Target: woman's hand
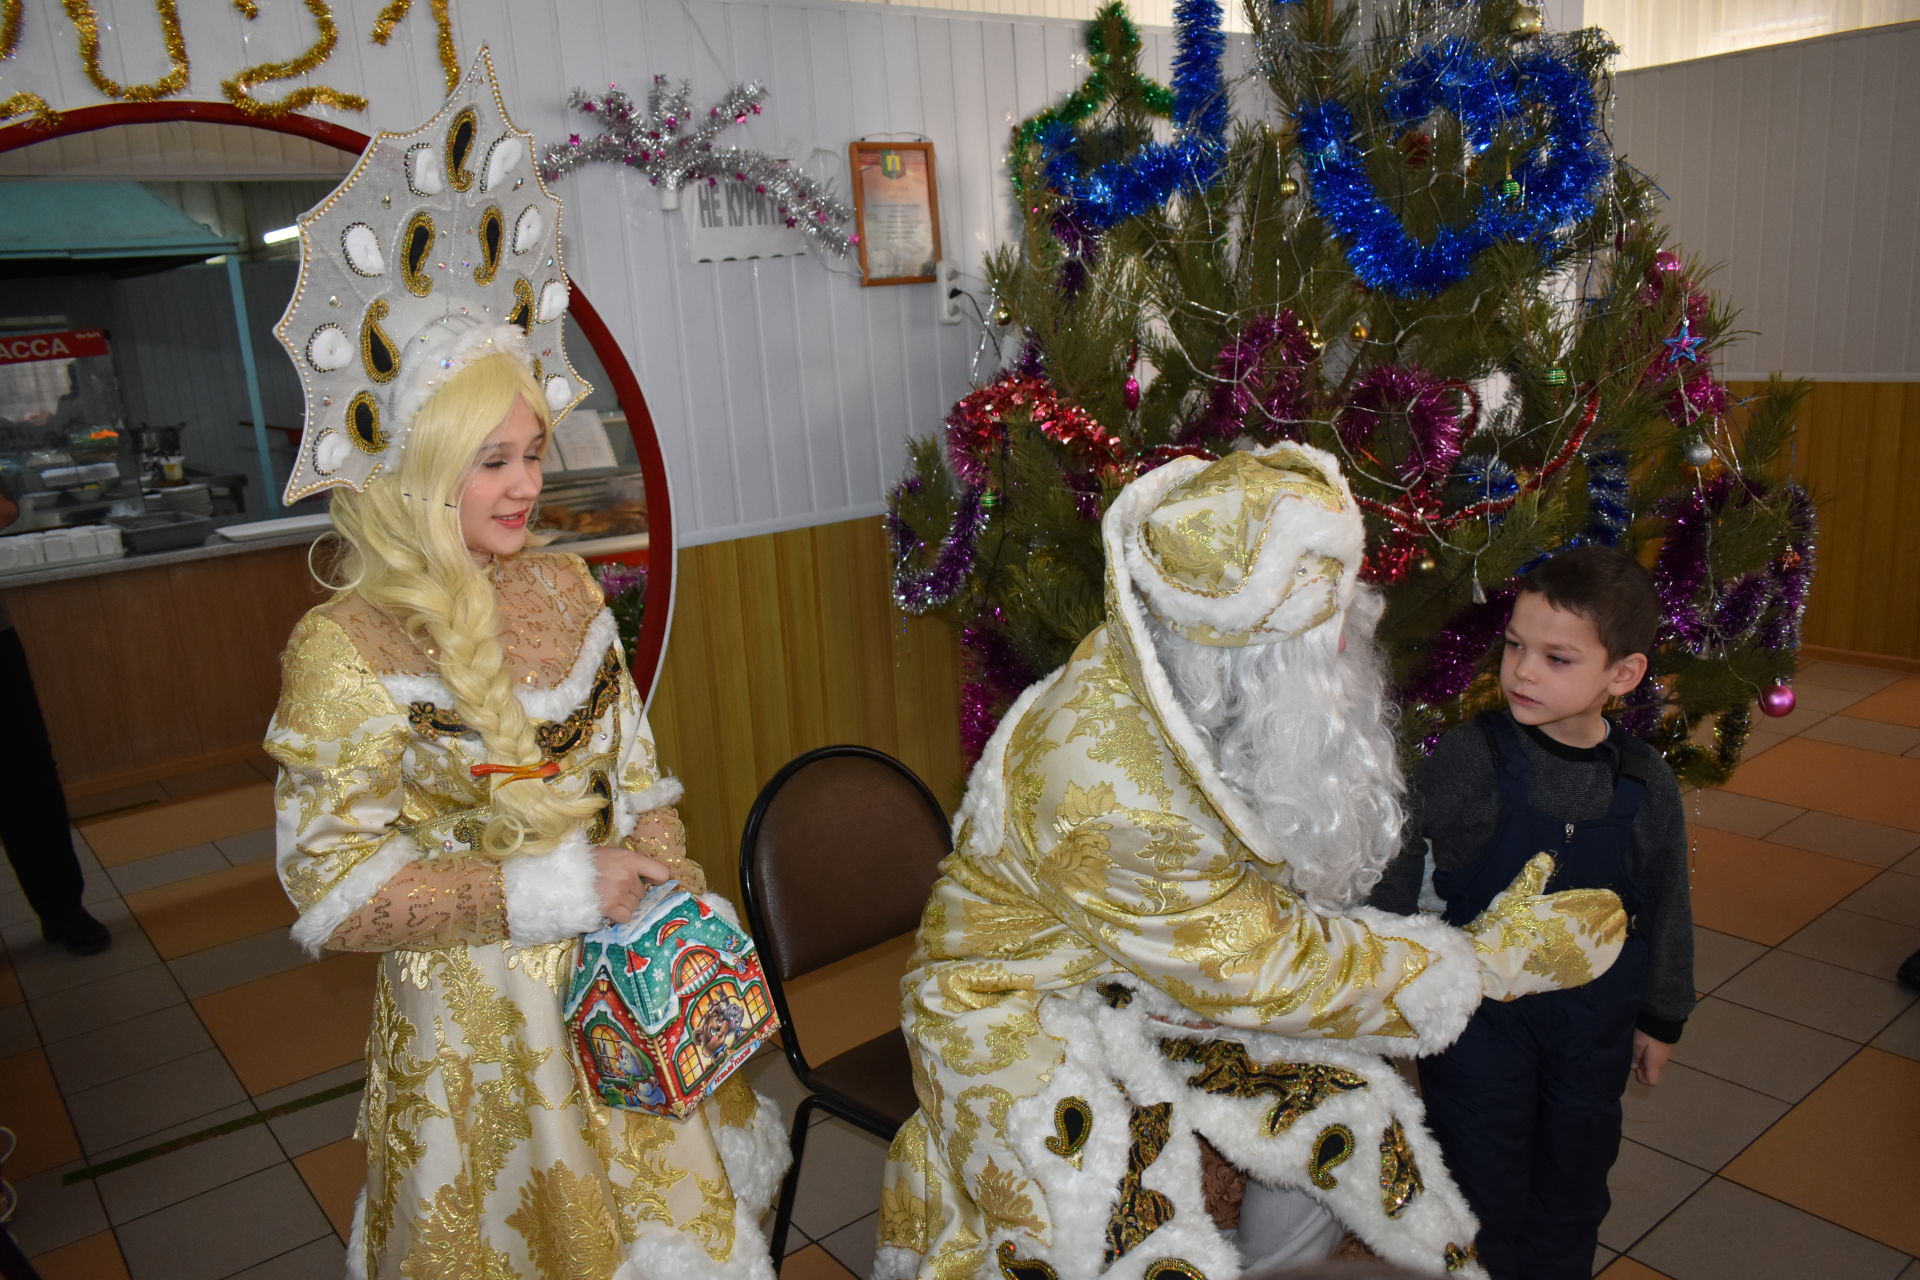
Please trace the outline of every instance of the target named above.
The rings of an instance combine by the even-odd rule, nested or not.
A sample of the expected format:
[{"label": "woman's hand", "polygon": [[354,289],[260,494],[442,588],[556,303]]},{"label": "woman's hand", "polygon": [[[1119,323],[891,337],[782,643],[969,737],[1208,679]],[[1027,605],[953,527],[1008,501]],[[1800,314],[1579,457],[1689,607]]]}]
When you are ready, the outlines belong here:
[{"label": "woman's hand", "polygon": [[635,910],[648,889],[672,877],[668,868],[657,859],[619,846],[600,846],[593,850],[597,868],[596,887],[602,912],[612,923],[625,923],[632,919]]}]

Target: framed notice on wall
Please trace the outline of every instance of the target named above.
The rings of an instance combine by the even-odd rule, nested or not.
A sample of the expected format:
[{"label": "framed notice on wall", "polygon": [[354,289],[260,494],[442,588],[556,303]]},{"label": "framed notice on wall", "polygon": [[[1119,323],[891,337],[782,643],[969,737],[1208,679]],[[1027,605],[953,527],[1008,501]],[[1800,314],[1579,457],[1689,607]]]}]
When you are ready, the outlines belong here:
[{"label": "framed notice on wall", "polygon": [[854,142],[849,148],[863,286],[932,282],[941,251],[933,144]]}]

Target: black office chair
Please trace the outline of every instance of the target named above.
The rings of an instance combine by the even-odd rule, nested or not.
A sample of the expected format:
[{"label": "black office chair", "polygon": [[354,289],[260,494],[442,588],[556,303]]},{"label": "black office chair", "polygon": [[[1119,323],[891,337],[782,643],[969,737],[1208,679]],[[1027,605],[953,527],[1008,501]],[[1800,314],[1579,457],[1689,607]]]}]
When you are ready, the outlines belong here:
[{"label": "black office chair", "polygon": [[746,917],[759,951],[780,1023],[786,1060],[808,1093],[795,1112],[790,1137],[792,1163],[781,1189],[770,1243],[776,1266],[783,1260],[808,1127],[816,1107],[888,1140],[917,1108],[906,1041],[897,1027],[815,1066],[807,1058],[785,996],[785,983],[915,929],[950,844],[947,821],[934,795],[910,769],[884,752],[851,744],[811,750],[785,765],[762,789],[745,824],[741,846],[740,877]]}]

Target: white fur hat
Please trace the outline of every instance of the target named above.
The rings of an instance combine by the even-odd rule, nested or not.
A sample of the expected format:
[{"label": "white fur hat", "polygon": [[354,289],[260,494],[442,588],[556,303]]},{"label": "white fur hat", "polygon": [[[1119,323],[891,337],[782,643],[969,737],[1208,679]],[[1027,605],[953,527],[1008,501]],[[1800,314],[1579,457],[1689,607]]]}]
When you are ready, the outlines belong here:
[{"label": "white fur hat", "polygon": [[1343,613],[1353,600],[1364,549],[1363,521],[1334,456],[1302,444],[1284,443],[1267,448],[1233,453],[1220,460],[1179,459],[1137,480],[1109,508],[1105,533],[1110,549],[1117,543],[1125,559],[1126,574],[1150,613],[1177,633],[1197,643],[1225,647],[1270,643],[1298,636]]}]

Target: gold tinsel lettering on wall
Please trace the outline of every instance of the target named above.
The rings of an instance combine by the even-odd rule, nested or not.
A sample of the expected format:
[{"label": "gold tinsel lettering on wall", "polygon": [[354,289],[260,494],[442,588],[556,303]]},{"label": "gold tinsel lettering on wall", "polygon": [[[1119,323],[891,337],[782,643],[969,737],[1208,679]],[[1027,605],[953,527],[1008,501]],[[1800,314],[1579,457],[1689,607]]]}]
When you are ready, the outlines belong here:
[{"label": "gold tinsel lettering on wall", "polygon": [[[447,91],[451,93],[459,84],[461,69],[453,38],[449,9],[450,0],[430,0],[430,7],[436,25],[438,54],[445,78]],[[405,19],[412,7],[413,0],[392,0],[379,15],[370,34],[374,42],[383,46],[387,44],[399,23]]]},{"label": "gold tinsel lettering on wall", "polygon": [[[253,97],[255,86],[307,74],[330,56],[337,42],[337,27],[325,0],[303,0],[318,26],[318,37],[307,50],[291,60],[264,63],[244,68],[221,84],[227,98],[234,106],[249,114],[264,117],[278,117],[316,103],[345,110],[364,110],[368,103],[364,97],[325,86],[310,86],[295,90],[277,102],[262,102]],[[234,7],[250,21],[258,16],[258,5],[252,0],[233,0]]]},{"label": "gold tinsel lettering on wall", "polygon": [[133,102],[149,102],[172,96],[185,88],[189,79],[189,62],[179,22],[177,0],[153,0],[171,67],[167,75],[149,84],[124,86],[105,75],[100,62],[101,41],[98,17],[88,0],[62,0],[63,7],[76,28],[81,58],[88,77],[99,92],[108,97]]}]

